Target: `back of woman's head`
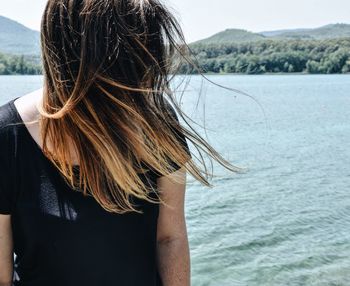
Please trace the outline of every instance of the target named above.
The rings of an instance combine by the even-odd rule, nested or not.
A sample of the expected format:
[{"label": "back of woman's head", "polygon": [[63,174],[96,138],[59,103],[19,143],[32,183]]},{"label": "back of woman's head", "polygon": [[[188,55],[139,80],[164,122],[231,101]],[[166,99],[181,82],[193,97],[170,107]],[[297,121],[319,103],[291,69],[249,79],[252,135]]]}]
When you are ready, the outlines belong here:
[{"label": "back of woman's head", "polygon": [[[181,64],[178,55],[185,55],[186,44],[179,24],[166,7],[157,0],[49,0],[42,19],[41,36],[44,77],[44,91],[41,126],[42,137],[44,142],[43,150],[61,172],[71,186],[83,188],[83,192],[92,196],[108,211],[122,213],[126,211],[136,211],[130,200],[131,195],[156,203],[150,195],[151,190],[139,176],[150,169],[161,175],[168,175],[172,170],[169,160],[179,166],[185,166],[198,180],[209,185],[201,170],[194,164],[186,147],[185,137],[189,139],[196,147],[200,146],[224,165],[230,165],[196,133],[185,129],[180,125],[174,109],[183,115],[170,89],[171,75],[175,75]],[[67,147],[72,142],[79,159],[79,176],[75,176],[74,168],[71,163],[71,155]],[[48,151],[47,140],[51,143],[54,154]],[[170,101],[175,109],[171,108]]]},{"label": "back of woman's head", "polygon": [[156,0],[135,1],[129,0],[49,0],[43,16],[42,27],[42,45],[45,73],[49,81],[48,84],[56,87],[77,102],[90,87],[98,87],[97,84],[107,84],[109,79],[131,87],[157,87],[156,81],[161,85],[170,68],[167,62],[168,53],[165,48],[174,48],[171,44],[166,46],[168,40],[173,41],[170,37],[179,32],[173,33],[173,28],[177,29],[178,25],[162,4]]}]

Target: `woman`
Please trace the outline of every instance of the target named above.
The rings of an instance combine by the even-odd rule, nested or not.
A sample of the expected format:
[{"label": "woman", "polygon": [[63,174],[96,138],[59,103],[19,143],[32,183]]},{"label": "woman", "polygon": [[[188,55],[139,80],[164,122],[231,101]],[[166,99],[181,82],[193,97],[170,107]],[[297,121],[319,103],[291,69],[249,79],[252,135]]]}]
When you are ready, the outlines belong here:
[{"label": "woman", "polygon": [[[224,159],[194,131],[190,131],[180,126],[176,111],[184,118],[170,88],[171,77],[181,65],[181,59],[189,60],[183,48],[186,47],[181,30],[175,18],[158,0],[85,0],[49,0],[42,19],[41,39],[44,79],[44,89],[13,99],[0,107],[0,285],[46,286],[109,285],[133,286],[146,285],[190,285],[190,258],[184,210],[186,171],[190,172],[196,179],[209,186],[206,169],[201,170],[193,162],[186,138],[196,147],[205,151],[228,169],[235,171],[229,163]],[[181,41],[181,45],[176,42],[177,37]],[[13,263],[13,252],[17,257]]]}]

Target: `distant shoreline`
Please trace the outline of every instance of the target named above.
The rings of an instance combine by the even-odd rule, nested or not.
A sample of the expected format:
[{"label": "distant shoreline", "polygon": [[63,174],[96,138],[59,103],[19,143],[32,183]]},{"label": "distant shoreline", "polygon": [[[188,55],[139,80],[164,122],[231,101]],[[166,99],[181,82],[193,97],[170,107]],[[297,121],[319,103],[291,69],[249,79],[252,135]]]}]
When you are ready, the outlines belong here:
[{"label": "distant shoreline", "polygon": [[315,73],[297,72],[281,72],[275,73],[267,72],[265,73],[256,74],[238,73],[204,73],[204,75],[242,75],[253,76],[272,75],[349,75],[350,73],[350,72],[346,73],[332,73],[328,74],[324,73]]},{"label": "distant shoreline", "polygon": [[[324,73],[316,73],[296,72],[287,72],[269,73],[271,72],[257,74],[237,73],[213,73],[207,72],[209,73],[202,73],[205,75],[219,75],[224,76],[229,75],[234,76],[232,75],[243,76],[241,75],[248,76],[255,76],[274,75],[350,75],[350,72],[346,73],[332,73],[328,74]],[[0,75],[0,77],[4,77],[4,76],[8,77],[19,76],[44,76],[41,74],[35,74],[37,75],[29,74],[13,74],[9,75]],[[188,74],[187,75],[188,76],[198,76],[201,74]],[[177,75],[182,76],[186,75],[186,74],[179,74]]]}]

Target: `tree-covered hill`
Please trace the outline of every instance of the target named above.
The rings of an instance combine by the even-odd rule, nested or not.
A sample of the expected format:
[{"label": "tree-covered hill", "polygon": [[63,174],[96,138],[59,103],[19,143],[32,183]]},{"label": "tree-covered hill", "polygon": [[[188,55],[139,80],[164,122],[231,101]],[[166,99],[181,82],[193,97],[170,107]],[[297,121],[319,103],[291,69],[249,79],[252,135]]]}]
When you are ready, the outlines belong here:
[{"label": "tree-covered hill", "polygon": [[194,44],[220,44],[224,43],[241,42],[246,42],[248,41],[252,42],[264,39],[266,37],[265,36],[255,33],[240,29],[225,29],[227,30],[218,33],[208,38],[195,42]]},{"label": "tree-covered hill", "polygon": [[[240,73],[253,74],[290,72],[319,73],[325,74],[334,73],[346,73],[350,72],[350,37],[345,38],[317,40],[303,40],[299,39],[287,40],[269,39],[253,42],[238,43],[208,44],[199,43],[190,45],[193,55],[192,57],[205,72],[216,73]],[[198,73],[190,65],[184,64],[181,68],[181,73]]]}]

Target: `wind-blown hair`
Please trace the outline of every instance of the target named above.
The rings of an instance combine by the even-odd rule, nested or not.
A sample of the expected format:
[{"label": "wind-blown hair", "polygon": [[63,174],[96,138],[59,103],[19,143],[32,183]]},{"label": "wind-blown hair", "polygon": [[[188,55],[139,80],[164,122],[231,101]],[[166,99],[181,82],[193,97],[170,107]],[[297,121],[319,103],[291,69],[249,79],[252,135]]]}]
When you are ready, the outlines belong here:
[{"label": "wind-blown hair", "polygon": [[[132,211],[139,212],[129,199],[133,196],[155,203],[160,202],[150,196],[151,189],[140,179],[140,175],[150,169],[161,175],[167,175],[173,170],[169,161],[183,167],[202,183],[209,186],[207,169],[203,159],[204,171],[199,168],[176,134],[181,134],[198,149],[204,151],[224,166],[232,171],[236,168],[223,158],[192,128],[187,129],[181,125],[175,111],[187,122],[170,88],[170,84],[177,72],[183,60],[189,61],[188,50],[180,25],[170,11],[159,0],[48,0],[42,20],[41,39],[44,79],[44,97],[39,111],[41,115],[40,126],[44,152],[56,166],[73,189],[80,188],[84,194],[93,196],[104,209],[110,212],[122,213]],[[72,156],[67,147],[72,143],[79,159],[79,176],[76,176],[75,167],[72,163]],[[48,151],[47,141],[52,147],[54,154]]]}]

